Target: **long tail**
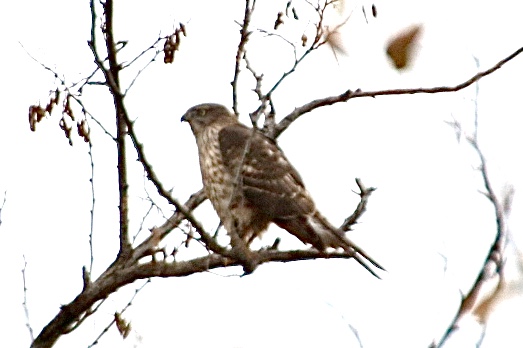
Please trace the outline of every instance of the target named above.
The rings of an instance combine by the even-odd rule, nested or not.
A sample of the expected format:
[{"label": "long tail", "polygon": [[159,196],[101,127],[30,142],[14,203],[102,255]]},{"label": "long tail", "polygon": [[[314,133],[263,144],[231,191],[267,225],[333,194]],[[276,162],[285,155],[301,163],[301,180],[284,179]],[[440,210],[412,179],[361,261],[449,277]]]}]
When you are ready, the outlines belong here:
[{"label": "long tail", "polygon": [[321,251],[325,251],[328,247],[337,248],[343,248],[346,252],[350,253],[353,258],[370,273],[377,278],[381,279],[377,273],[371,267],[368,263],[381,270],[385,270],[382,266],[359,247],[345,236],[344,232],[331,225],[319,212],[315,211],[314,213],[285,219],[279,219],[273,220],[277,225],[294,235],[304,243],[312,244],[315,248]]},{"label": "long tail", "polygon": [[379,279],[381,279],[378,274],[371,269],[367,263],[365,263],[365,260],[369,262],[374,266],[379,269],[386,271],[384,267],[382,266],[376,261],[371,257],[363,250],[347,238],[341,230],[335,230],[333,232],[341,243],[342,243],[341,247],[346,251],[352,254],[353,258],[368,271],[373,275]]}]

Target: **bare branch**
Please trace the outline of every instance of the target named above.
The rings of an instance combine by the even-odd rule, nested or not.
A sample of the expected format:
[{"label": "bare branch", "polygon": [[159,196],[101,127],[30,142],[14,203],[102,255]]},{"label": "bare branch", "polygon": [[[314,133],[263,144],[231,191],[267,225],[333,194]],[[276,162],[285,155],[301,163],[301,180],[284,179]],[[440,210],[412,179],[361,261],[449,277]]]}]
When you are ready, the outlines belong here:
[{"label": "bare branch", "polygon": [[22,305],[23,307],[26,320],[26,326],[29,332],[31,342],[34,342],[34,333],[31,324],[30,325],[29,312],[27,300],[27,295],[26,274],[27,262],[25,259],[25,255],[24,257],[24,266],[22,269],[23,291],[23,301]]},{"label": "bare branch", "polygon": [[339,228],[343,231],[349,231],[353,225],[357,223],[357,221],[363,214],[366,210],[367,203],[370,196],[372,192],[373,192],[377,189],[373,187],[367,188],[363,185],[362,181],[358,178],[355,179],[360,191],[361,192],[357,193],[360,197],[360,201],[357,206],[355,210],[351,216],[347,217],[343,223]]},{"label": "bare branch", "polygon": [[[124,93],[124,96],[126,96],[139,77],[142,73],[149,65],[155,61],[162,51],[157,49],[155,53],[151,59],[139,70],[133,79],[129,84]],[[155,48],[158,43],[162,40],[167,39],[164,37],[158,37],[158,39],[151,45],[145,49],[132,60],[128,63],[122,66],[122,69],[126,69],[125,68],[130,66],[139,59],[143,56],[149,51]]]},{"label": "bare branch", "polygon": [[239,114],[238,109],[237,90],[237,86],[238,80],[240,73],[240,68],[241,60],[244,56],[245,50],[245,45],[246,45],[250,35],[249,27],[251,16],[255,6],[256,0],[249,0],[245,0],[245,6],[244,17],[242,26],[240,30],[240,41],[238,46],[236,55],[234,77],[231,83],[233,91],[233,109],[234,113],[238,116]]},{"label": "bare branch", "polygon": [[108,0],[102,3],[104,10],[104,22],[102,26],[102,30],[104,35],[107,58],[109,64],[109,68],[105,67],[100,57],[96,48],[96,20],[97,18],[94,0],[90,0],[91,16],[91,37],[89,44],[95,58],[96,63],[105,76],[106,83],[113,97],[116,113],[116,125],[117,130],[116,141],[117,145],[119,201],[119,206],[120,250],[119,255],[122,257],[129,257],[131,253],[131,247],[128,230],[128,189],[125,139],[127,134],[127,128],[126,119],[128,119],[126,110],[123,102],[124,98],[120,88],[119,75],[121,68],[116,57],[117,50],[115,41],[113,35],[113,0]]},{"label": "bare branch", "polygon": [[[126,261],[120,258],[89,287],[83,291],[70,303],[62,306],[58,314],[46,326],[34,341],[31,347],[36,348],[51,347],[58,339],[82,314],[89,310],[90,306],[98,301],[106,298],[118,289],[139,279],[144,279],[154,277],[181,277],[218,268],[242,265],[239,261],[214,253],[207,256],[176,262],[159,262],[154,260],[143,263],[135,263],[126,267],[121,263]],[[262,249],[254,253],[260,264],[270,262],[290,262],[302,260],[338,258],[351,259],[354,253],[342,252],[324,253],[314,249],[285,251],[270,250]]]},{"label": "bare branch", "polygon": [[330,105],[341,102],[345,102],[351,99],[363,97],[373,97],[385,95],[395,95],[416,94],[425,93],[432,94],[436,93],[453,92],[463,89],[478,81],[482,78],[489,75],[499,69],[505,64],[523,52],[523,46],[511,54],[497,63],[489,69],[478,73],[469,79],[457,85],[448,87],[444,86],[440,87],[425,88],[395,89],[365,92],[358,89],[354,91],[348,90],[338,95],[314,100],[297,108],[281,120],[276,127],[275,136],[279,136],[284,130],[288,128],[290,124],[304,114],[312,111],[320,107]]},{"label": "bare branch", "polygon": [[94,164],[92,150],[92,145],[90,140],[88,144],[89,146],[89,150],[88,152],[90,160],[91,168],[90,184],[91,188],[91,194],[92,202],[91,200],[90,219],[89,245],[90,251],[90,260],[89,269],[88,273],[91,275],[94,261],[93,243],[94,223],[94,215],[95,205],[96,199],[95,199],[94,176]]},{"label": "bare branch", "polygon": [[243,56],[244,62],[245,60],[247,70],[249,70],[254,78],[255,78],[256,84],[254,91],[258,97],[258,98],[261,102],[263,99],[263,95],[261,90],[261,86],[263,78],[263,74],[259,75],[257,74],[251,64],[247,57],[247,53],[245,52]]},{"label": "bare branch", "polygon": [[[505,202],[511,202],[513,190],[509,192],[504,200],[499,199],[492,185],[487,169],[486,159],[478,144],[478,117],[477,100],[479,88],[477,85],[476,92],[476,104],[473,135],[468,139],[478,156],[480,161],[480,171],[483,181],[486,196],[493,206],[495,215],[497,229],[495,238],[485,259],[483,266],[470,290],[462,298],[460,307],[445,333],[435,347],[440,347],[446,342],[453,332],[459,328],[458,324],[461,319],[472,312],[477,312],[479,306],[492,306],[496,296],[502,289],[504,285],[504,270],[505,260],[504,251],[508,235],[506,223],[506,218],[509,211],[505,207]],[[494,274],[498,274],[496,289],[491,298],[487,299],[488,304],[482,303],[478,304],[478,297],[488,281],[492,279]],[[483,76],[496,70],[523,50],[523,47],[510,56],[501,61],[492,68],[478,74],[469,81],[473,79],[478,80]],[[488,312],[492,308],[485,308],[482,310]],[[484,325],[484,323],[480,317],[480,323]]]},{"label": "bare branch", "polygon": [[0,207],[0,227],[2,223],[2,211],[5,205],[7,197],[7,191],[4,191],[4,197],[2,203],[2,205]]},{"label": "bare branch", "polygon": [[[329,5],[330,5],[336,1],[325,1],[322,7],[317,6],[316,10],[319,17],[318,22],[316,25],[316,30],[315,37],[313,41],[304,53],[297,59],[295,59],[293,66],[287,71],[283,73],[279,80],[273,85],[265,95],[265,98],[269,98],[272,94],[285,79],[290,75],[294,73],[299,64],[312,52],[322,46],[328,42],[328,33],[325,37],[326,32],[323,24],[325,12]],[[295,51],[295,58],[296,56],[296,49]]]}]

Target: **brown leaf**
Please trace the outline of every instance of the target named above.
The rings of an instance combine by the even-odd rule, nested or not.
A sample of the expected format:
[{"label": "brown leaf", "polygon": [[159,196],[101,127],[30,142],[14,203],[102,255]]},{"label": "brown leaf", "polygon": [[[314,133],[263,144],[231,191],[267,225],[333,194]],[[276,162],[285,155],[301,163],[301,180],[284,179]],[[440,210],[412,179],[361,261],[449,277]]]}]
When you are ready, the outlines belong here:
[{"label": "brown leaf", "polygon": [[72,141],[71,134],[72,127],[67,125],[66,121],[64,116],[63,115],[59,122],[59,125],[62,130],[63,130],[65,135],[68,140],[70,145],[72,146],[73,145]]},{"label": "brown leaf", "polygon": [[478,305],[474,308],[473,313],[478,319],[479,323],[485,324],[487,321],[490,315],[493,311],[497,304],[503,300],[504,291],[505,285],[505,280],[501,276],[496,287],[492,293],[481,301]]},{"label": "brown leaf", "polygon": [[83,138],[85,142],[89,142],[90,140],[90,129],[85,119],[83,119],[79,122],[77,122],[77,127],[78,135]]},{"label": "brown leaf", "polygon": [[71,94],[67,94],[65,99],[64,101],[63,114],[68,115],[74,122],[75,118],[75,117],[71,108],[70,98],[71,100]]},{"label": "brown leaf", "polygon": [[126,320],[122,318],[121,314],[117,312],[115,312],[114,316],[117,328],[121,335],[124,339],[129,335],[131,328],[131,324],[126,321]]},{"label": "brown leaf", "polygon": [[30,128],[33,133],[36,129],[36,123],[40,122],[45,116],[45,109],[44,109],[39,105],[31,105],[29,108],[29,118]]},{"label": "brown leaf", "polygon": [[387,46],[387,54],[391,59],[397,69],[404,69],[411,63],[412,59],[412,53],[414,44],[421,31],[421,25],[415,25],[408,28],[392,37]]},{"label": "brown leaf", "polygon": [[166,37],[163,50],[164,54],[164,63],[167,64],[173,63],[175,52],[179,50],[181,40],[181,33],[185,38],[187,33],[186,28],[181,22],[179,28],[175,29],[174,33]]},{"label": "brown leaf", "polygon": [[307,37],[304,33],[301,38],[302,43],[302,47],[305,47],[307,43],[308,38]]}]

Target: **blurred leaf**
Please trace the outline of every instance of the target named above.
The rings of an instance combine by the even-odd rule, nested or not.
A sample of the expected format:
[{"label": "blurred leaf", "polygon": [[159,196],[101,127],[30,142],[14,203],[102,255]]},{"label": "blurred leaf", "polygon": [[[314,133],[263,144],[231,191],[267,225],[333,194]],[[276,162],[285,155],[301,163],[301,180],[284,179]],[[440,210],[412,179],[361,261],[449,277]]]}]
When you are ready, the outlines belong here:
[{"label": "blurred leaf", "polygon": [[486,297],[474,308],[473,313],[477,318],[480,323],[485,324],[496,306],[504,299],[505,280],[501,276],[497,284],[496,288],[492,291],[490,295]]},{"label": "blurred leaf", "polygon": [[412,59],[412,53],[414,44],[421,31],[421,25],[417,25],[410,27],[392,37],[387,45],[387,54],[391,59],[397,69],[404,69],[411,63]]},{"label": "blurred leaf", "polygon": [[124,339],[129,335],[131,328],[131,324],[126,321],[126,320],[122,318],[121,314],[117,312],[116,311],[114,317],[116,324],[117,328],[121,335]]}]

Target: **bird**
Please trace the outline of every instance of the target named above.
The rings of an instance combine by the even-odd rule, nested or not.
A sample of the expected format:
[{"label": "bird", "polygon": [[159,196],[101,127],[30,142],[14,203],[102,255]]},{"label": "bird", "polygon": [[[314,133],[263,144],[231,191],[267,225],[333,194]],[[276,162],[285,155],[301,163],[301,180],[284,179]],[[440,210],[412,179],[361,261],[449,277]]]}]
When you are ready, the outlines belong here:
[{"label": "bird", "polygon": [[198,150],[201,174],[205,192],[231,239],[231,246],[239,260],[243,264],[245,273],[251,273],[257,265],[249,246],[254,239],[261,236],[272,222],[296,237],[305,244],[309,244],[319,251],[326,252],[328,248],[341,248],[373,275],[380,278],[365,261],[384,271],[382,266],[346,237],[343,231],[335,227],[317,210],[314,202],[298,172],[289,161],[273,139],[267,137],[256,128],[251,128],[239,122],[238,118],[223,105],[211,103],[206,103],[190,107],[180,120],[189,123],[195,139]]}]

